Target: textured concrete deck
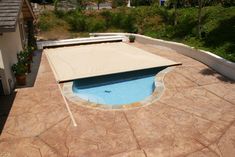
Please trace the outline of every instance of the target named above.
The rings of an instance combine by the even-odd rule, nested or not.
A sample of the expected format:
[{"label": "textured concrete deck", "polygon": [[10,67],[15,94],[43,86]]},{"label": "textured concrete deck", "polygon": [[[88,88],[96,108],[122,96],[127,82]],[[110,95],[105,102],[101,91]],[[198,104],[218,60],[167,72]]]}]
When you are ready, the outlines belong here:
[{"label": "textured concrete deck", "polygon": [[100,110],[87,108],[68,102],[78,126],[74,127],[65,106],[54,77],[45,55],[43,53],[40,66],[34,87],[31,88],[19,89],[17,93],[7,120],[0,138],[0,157],[22,157],[26,156],[35,157],[63,157],[67,156],[72,157],[173,157],[177,156],[196,157],[234,157],[235,151],[235,83],[225,78],[203,64],[192,59],[181,55],[165,48],[135,43],[134,45],[141,48],[177,62],[181,62],[184,64],[176,68],[165,76],[165,84],[166,88],[165,92],[159,101],[151,105],[136,109],[129,110],[115,111]]}]

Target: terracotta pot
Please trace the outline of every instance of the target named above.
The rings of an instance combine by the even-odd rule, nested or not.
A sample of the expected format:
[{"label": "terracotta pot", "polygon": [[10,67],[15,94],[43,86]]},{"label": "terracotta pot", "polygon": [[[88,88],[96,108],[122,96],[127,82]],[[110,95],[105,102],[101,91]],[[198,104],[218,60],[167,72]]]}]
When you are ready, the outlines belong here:
[{"label": "terracotta pot", "polygon": [[16,76],[16,81],[17,85],[22,85],[20,86],[26,85],[26,75],[24,74],[20,75],[16,75],[15,78]]},{"label": "terracotta pot", "polygon": [[135,42],[135,38],[129,38],[129,42],[131,43]]},{"label": "terracotta pot", "polygon": [[130,39],[129,42],[132,43],[136,40]]}]

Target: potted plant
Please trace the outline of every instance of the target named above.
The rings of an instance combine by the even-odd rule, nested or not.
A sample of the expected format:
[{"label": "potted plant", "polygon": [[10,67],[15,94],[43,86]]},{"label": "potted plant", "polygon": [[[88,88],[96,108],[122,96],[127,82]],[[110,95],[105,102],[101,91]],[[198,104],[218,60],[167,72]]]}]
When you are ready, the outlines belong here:
[{"label": "potted plant", "polygon": [[12,65],[12,70],[15,75],[17,84],[20,85],[25,85],[26,83],[26,75],[27,69],[24,63],[20,61],[16,62],[18,63]]},{"label": "potted plant", "polygon": [[34,47],[27,47],[28,57],[29,61],[32,62],[33,62],[33,55]]},{"label": "potted plant", "polygon": [[135,40],[135,36],[134,35],[130,35],[129,38],[129,42],[133,43]]},{"label": "potted plant", "polygon": [[27,68],[27,72],[30,73],[31,71],[31,67],[30,63],[32,62],[31,57],[31,53],[28,49],[24,49],[26,50],[20,51],[21,52],[17,54],[17,58],[19,62],[23,63]]}]

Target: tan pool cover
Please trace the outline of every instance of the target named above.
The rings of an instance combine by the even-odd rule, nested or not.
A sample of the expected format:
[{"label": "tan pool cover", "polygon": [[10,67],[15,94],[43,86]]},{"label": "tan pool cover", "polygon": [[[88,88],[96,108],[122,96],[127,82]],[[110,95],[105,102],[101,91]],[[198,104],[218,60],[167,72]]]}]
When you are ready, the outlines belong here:
[{"label": "tan pool cover", "polygon": [[130,71],[164,66],[180,64],[156,55],[150,53],[143,50],[127,44],[120,42],[118,43],[106,43],[85,45],[66,47],[49,49],[45,49],[45,51],[56,77],[57,81],[62,82],[76,79],[102,75],[111,74]]}]

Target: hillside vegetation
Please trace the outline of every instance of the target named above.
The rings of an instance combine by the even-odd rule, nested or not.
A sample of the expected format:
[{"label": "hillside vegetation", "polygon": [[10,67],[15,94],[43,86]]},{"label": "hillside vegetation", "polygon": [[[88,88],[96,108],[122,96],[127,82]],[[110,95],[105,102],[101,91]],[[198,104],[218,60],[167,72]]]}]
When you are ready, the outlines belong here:
[{"label": "hillside vegetation", "polygon": [[142,6],[144,7],[128,8],[119,8],[112,10],[92,11],[74,10],[66,12],[57,10],[57,12],[49,11],[44,12],[40,15],[38,24],[40,31],[39,35],[43,36],[47,39],[66,38],[88,35],[88,32],[127,32],[143,34],[151,37],[174,41],[185,43],[194,47],[210,51],[231,61],[235,62],[235,7],[229,7],[227,8],[219,6],[203,7],[202,30],[202,37],[200,40],[197,36],[197,16],[198,8],[187,8],[177,9],[177,23],[175,26],[175,18],[174,10],[156,6]]}]

